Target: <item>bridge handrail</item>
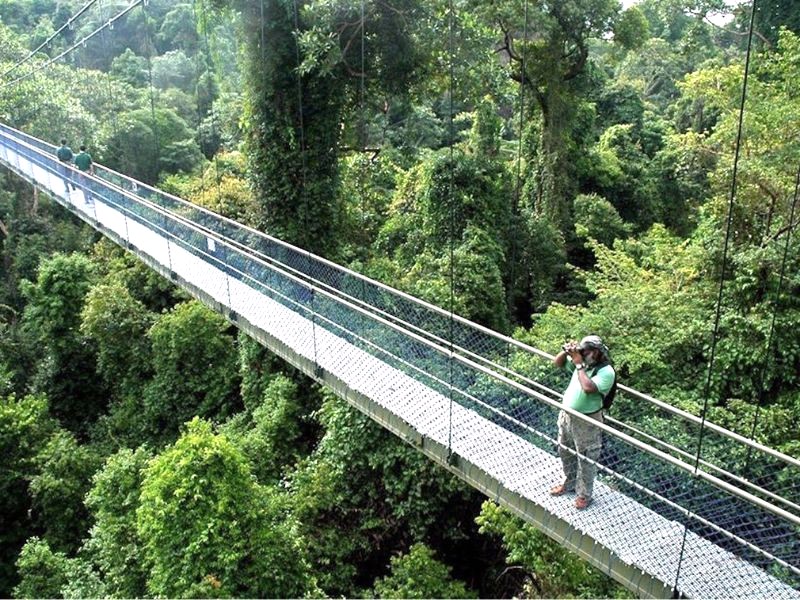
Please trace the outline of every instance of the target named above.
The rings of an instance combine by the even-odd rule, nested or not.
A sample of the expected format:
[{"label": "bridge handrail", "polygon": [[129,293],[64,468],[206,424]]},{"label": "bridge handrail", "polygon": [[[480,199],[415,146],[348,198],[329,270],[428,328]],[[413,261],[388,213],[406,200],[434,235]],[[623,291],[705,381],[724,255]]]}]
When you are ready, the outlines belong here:
[{"label": "bridge handrail", "polygon": [[[520,383],[445,347],[435,343],[426,337],[412,332],[389,320],[383,318],[341,297],[324,289],[307,279],[299,277],[272,263],[242,251],[238,246],[219,236],[213,236],[218,243],[244,256],[310,290],[350,309],[430,348],[445,357],[456,361],[503,383],[526,395],[601,429],[606,433],[634,447],[720,488],[795,524],[800,527],[800,517],[773,505],[756,496],[742,490],[715,476],[705,472],[669,454],[648,445],[604,423],[593,420],[584,414],[565,405]],[[176,221],[207,238],[209,230],[178,216],[158,205],[141,198],[120,188],[117,193],[123,194],[130,200],[138,204],[143,205],[169,219]],[[150,225],[176,240],[188,245],[184,240],[165,230],[158,224],[132,213],[124,207],[112,202],[122,210],[131,214],[134,218],[147,221]],[[504,417],[514,421],[512,416],[504,413]],[[208,255],[204,250],[200,249],[201,253]],[[455,390],[461,390],[450,385]]]},{"label": "bridge handrail", "polygon": [[[321,257],[265,233],[213,212],[203,207],[162,191],[101,165],[97,165],[96,169],[133,185],[137,188],[144,188],[159,197],[204,213],[213,220],[220,220],[236,228],[265,239],[315,261],[362,281],[447,318],[452,318],[461,324],[526,352],[551,361],[552,355],[513,338],[502,334],[429,303]],[[624,393],[646,402],[697,426],[703,426],[716,433],[752,448],[790,465],[800,468],[800,460],[794,458],[723,427],[620,383],[617,387]],[[5,128],[13,135],[22,136],[30,140],[33,145],[43,150],[52,152],[55,147],[39,139],[0,123],[0,128]],[[488,357],[481,358],[502,371],[515,373],[515,376],[531,381],[522,374],[498,364]],[[417,327],[399,317],[392,316],[410,326]],[[360,301],[343,291],[338,291],[354,300]],[[465,348],[456,346],[462,351],[476,355]],[[425,334],[436,337],[431,331]],[[250,248],[249,253],[257,252]],[[373,306],[372,310],[380,310]]]},{"label": "bridge handrail", "polygon": [[[313,254],[296,246],[183,199],[133,179],[123,174],[98,164],[95,171],[108,173],[112,177],[128,182],[137,189],[144,188],[158,197],[203,213],[213,220],[217,220],[295,252],[313,261],[321,263],[331,268],[424,308],[497,340],[543,359],[552,360],[553,355],[443,309],[322,257]],[[795,458],[691,413],[620,383],[617,387],[624,393],[646,402],[697,426],[702,426],[721,435],[800,469],[800,460]],[[6,129],[12,136],[21,136],[31,141],[31,145],[51,154],[55,146],[1,123],[0,129]],[[510,372],[529,383],[533,380],[486,357],[480,358],[501,371]],[[224,235],[221,236],[247,249],[250,254],[266,255]],[[339,289],[338,292],[354,301],[369,304]],[[418,330],[422,329],[393,314],[393,318]],[[461,346],[452,346],[473,356],[481,356]],[[199,224],[194,224],[217,236],[222,234]],[[426,331],[425,335],[441,340],[436,334]],[[176,215],[162,206],[175,217],[192,222],[181,215]],[[113,182],[109,182],[127,192],[124,187]],[[371,310],[381,310],[372,305]]]},{"label": "bridge handrail", "polygon": [[[86,175],[88,179],[116,194],[123,196],[133,205],[138,205],[151,212],[164,217],[164,223],[170,221],[199,234],[204,238],[211,237],[248,261],[252,261],[281,276],[359,314],[425,346],[447,359],[456,361],[556,410],[564,410],[575,418],[587,420],[586,416],[563,406],[558,402],[490,369],[454,352],[450,348],[433,343],[425,337],[414,333],[316,285],[306,279],[287,272],[279,266],[245,252],[235,244],[217,235],[209,235],[208,230],[174,214],[164,208],[94,177]],[[693,467],[674,457],[604,424],[591,421],[592,425],[596,426],[621,442],[676,468],[711,485],[762,509],[796,526],[800,525],[800,518],[740,489],[726,481]],[[193,246],[190,239],[183,239],[111,199],[110,203],[118,207],[125,213],[129,213],[133,219],[146,222],[176,240],[178,244],[192,248],[205,256],[209,256],[202,247]],[[800,570],[796,567],[729,532],[721,530],[750,547],[773,558],[786,567],[799,574]],[[46,156],[44,161],[40,158],[32,158],[43,165],[44,169],[63,179],[54,166],[57,161],[51,156]],[[682,511],[687,511],[689,517],[703,521],[703,517],[678,504]],[[634,483],[638,489],[646,489],[649,495],[658,493]],[[512,415],[503,413],[506,420],[515,421]],[[11,141],[17,145],[28,145],[15,140]],[[715,529],[719,529],[713,522],[708,521]],[[337,328],[345,329],[338,322]],[[35,149],[34,154],[43,154]],[[264,286],[264,282],[258,284]]]}]

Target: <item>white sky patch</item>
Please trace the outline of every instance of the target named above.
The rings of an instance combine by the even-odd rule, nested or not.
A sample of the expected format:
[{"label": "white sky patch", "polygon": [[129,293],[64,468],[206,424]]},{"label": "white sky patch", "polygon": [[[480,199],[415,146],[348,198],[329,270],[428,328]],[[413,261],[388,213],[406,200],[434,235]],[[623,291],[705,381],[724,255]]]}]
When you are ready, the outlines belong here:
[{"label": "white sky patch", "polygon": [[[722,12],[713,12],[708,14],[708,20],[718,26],[723,26],[730,22],[733,18],[733,11],[739,6],[743,4],[750,4],[750,0],[727,0],[726,4],[729,10]],[[640,0],[620,0],[623,9],[625,9],[640,2]]]}]

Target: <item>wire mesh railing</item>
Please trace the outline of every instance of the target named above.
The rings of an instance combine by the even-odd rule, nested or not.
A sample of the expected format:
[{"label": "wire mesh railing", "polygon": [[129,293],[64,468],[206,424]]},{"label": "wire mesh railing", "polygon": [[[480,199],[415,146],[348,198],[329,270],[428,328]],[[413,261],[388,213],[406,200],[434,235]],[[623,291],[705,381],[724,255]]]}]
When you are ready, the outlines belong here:
[{"label": "wire mesh railing", "polygon": [[[244,284],[310,321],[324,331],[348,343],[470,411],[546,452],[553,453],[557,443],[556,421],[560,408],[558,390],[563,384],[547,363],[549,355],[459,319],[451,346],[449,314],[270,237],[244,227],[107,170],[98,169],[100,178],[80,174],[57,162],[48,144],[34,144],[14,130],[0,125],[1,154],[5,162],[65,199],[65,180],[70,180],[90,201],[88,217],[101,222],[97,207],[113,209],[126,222],[122,238],[136,246],[127,228],[135,223],[158,235],[142,252],[159,253],[170,269],[176,250],[187,252],[225,275],[217,294],[230,309],[237,311],[237,299],[230,286]],[[797,469],[787,457],[759,450],[759,464],[750,460],[746,471],[741,464],[752,453],[753,445],[738,444],[730,432],[705,432],[710,465],[696,473],[691,468],[693,421],[649,401],[663,415],[636,419],[632,432],[605,426],[604,452],[598,465],[603,483],[650,509],[763,570],[794,589],[800,589],[800,521],[792,509],[796,496],[770,491],[797,490]],[[669,547],[660,548],[661,558],[680,563],[680,546],[671,540]],[[631,538],[623,542],[632,546],[640,541]],[[771,467],[767,459],[774,459],[780,468]],[[758,491],[742,482],[758,483]],[[616,420],[627,425],[627,414]],[[298,335],[316,335],[311,329]]]}]

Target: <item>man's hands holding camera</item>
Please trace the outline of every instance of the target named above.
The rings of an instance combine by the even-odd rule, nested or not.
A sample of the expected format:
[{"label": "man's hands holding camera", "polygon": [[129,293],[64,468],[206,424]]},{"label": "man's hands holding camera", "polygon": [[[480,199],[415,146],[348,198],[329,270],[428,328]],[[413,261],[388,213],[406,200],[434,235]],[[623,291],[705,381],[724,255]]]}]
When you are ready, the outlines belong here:
[{"label": "man's hands holding camera", "polygon": [[562,350],[569,356],[574,364],[581,364],[583,361],[583,357],[581,352],[579,348],[578,342],[572,340],[567,342],[562,346]]}]

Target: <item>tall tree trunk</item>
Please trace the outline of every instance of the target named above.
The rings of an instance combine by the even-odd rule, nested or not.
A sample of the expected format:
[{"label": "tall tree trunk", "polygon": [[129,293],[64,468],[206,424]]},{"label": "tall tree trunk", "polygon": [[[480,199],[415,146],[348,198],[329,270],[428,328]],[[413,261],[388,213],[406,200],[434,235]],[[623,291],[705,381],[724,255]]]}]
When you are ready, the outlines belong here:
[{"label": "tall tree trunk", "polygon": [[326,256],[335,255],[338,247],[337,225],[339,218],[337,195],[339,182],[337,147],[339,139],[342,85],[334,75],[314,73],[298,74],[298,64],[301,59],[295,36],[296,17],[292,4],[275,0],[264,0],[262,13],[261,4],[247,5],[248,61],[247,76],[249,111],[248,153],[251,170],[251,178],[261,209],[255,220],[258,226],[285,240]]}]

